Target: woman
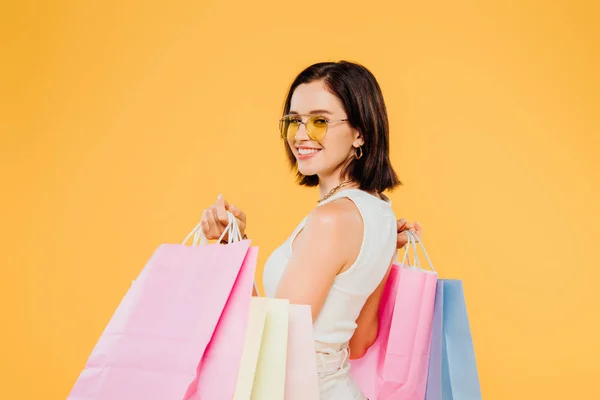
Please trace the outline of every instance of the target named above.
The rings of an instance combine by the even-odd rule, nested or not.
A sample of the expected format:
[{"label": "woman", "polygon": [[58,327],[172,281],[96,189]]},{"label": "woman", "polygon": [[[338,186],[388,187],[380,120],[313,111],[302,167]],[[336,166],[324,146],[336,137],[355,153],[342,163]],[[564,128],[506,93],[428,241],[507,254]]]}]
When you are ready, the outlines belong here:
[{"label": "woman", "polygon": [[[360,390],[349,374],[349,358],[361,358],[376,339],[378,328],[378,308],[387,276],[397,248],[403,247],[407,243],[406,229],[421,235],[420,225],[396,219],[389,200],[383,193],[400,184],[389,160],[388,118],[381,90],[374,76],[362,65],[341,61],[314,64],[300,73],[290,87],[279,126],[291,166],[296,170],[300,186],[319,186],[320,198],[317,205],[283,244],[270,255],[265,266],[263,279],[266,296],[290,299],[293,304],[308,304],[312,308],[314,340],[317,353],[321,400],[365,399]],[[205,211],[202,220],[202,228],[208,239],[218,239],[227,224],[227,210],[236,216],[243,234],[246,227],[246,215],[219,196],[215,205]]]}]

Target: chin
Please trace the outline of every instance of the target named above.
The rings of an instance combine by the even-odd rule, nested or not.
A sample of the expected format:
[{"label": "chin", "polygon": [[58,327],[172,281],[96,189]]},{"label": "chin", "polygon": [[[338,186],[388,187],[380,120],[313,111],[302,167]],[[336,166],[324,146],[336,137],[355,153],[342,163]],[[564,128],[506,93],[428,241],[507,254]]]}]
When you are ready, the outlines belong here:
[{"label": "chin", "polygon": [[315,168],[311,168],[304,166],[300,166],[299,164],[298,168],[298,172],[303,175],[306,176],[318,175],[319,171],[319,170]]},{"label": "chin", "polygon": [[303,175],[306,176],[328,176],[332,174],[333,173],[333,169],[325,168],[322,166],[318,167],[314,166],[307,167],[309,166],[298,165],[298,172]]},{"label": "chin", "polygon": [[312,176],[316,175],[321,176],[328,176],[334,174],[342,165],[329,165],[322,162],[314,162],[319,160],[312,160],[297,160],[299,161],[297,165],[299,173],[305,176]]}]

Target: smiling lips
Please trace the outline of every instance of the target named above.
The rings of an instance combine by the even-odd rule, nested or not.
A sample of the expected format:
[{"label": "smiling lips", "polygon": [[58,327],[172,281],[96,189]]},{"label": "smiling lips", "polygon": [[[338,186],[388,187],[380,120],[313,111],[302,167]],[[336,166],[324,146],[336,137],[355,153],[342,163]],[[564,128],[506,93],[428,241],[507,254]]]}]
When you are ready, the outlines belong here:
[{"label": "smiling lips", "polygon": [[303,160],[310,158],[317,154],[317,153],[321,151],[321,149],[311,148],[297,148],[298,152],[298,159]]}]

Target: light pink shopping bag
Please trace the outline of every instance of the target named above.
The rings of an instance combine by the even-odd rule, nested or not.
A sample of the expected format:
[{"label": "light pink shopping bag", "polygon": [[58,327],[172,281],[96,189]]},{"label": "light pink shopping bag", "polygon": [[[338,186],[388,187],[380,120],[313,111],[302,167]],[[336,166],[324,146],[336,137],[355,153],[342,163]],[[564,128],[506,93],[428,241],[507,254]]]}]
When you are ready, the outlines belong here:
[{"label": "light pink shopping bag", "polygon": [[244,346],[250,306],[258,248],[251,246],[220,319],[202,360],[198,367],[197,379],[187,395],[185,400],[202,400],[206,399],[217,400],[231,400],[234,395],[239,367]]},{"label": "light pink shopping bag", "polygon": [[[89,357],[86,365],[75,384],[68,398],[72,400],[182,400],[195,380],[197,370],[249,250],[250,241],[243,241],[225,245],[190,246],[170,244],[161,245],[155,252],[120,304]],[[247,263],[248,269],[254,270],[254,265]]]},{"label": "light pink shopping bag", "polygon": [[378,399],[383,400],[423,400],[425,397],[434,307],[437,282],[437,274],[426,271],[415,270],[408,268],[401,268],[398,281],[397,293],[384,362],[380,372],[383,382]]},{"label": "light pink shopping bag", "polygon": [[359,359],[350,360],[351,367],[350,370],[354,378],[367,398],[374,400],[378,399],[378,394],[382,384],[382,378],[379,372],[383,369],[385,357],[385,353],[390,334],[392,318],[398,285],[398,277],[400,266],[394,264],[391,270],[380,302],[379,313],[379,326],[378,335],[374,343],[363,357]]},{"label": "light pink shopping bag", "polygon": [[380,305],[380,329],[376,341],[362,358],[351,361],[351,372],[366,396],[372,400],[423,400],[425,396],[431,338],[433,315],[437,282],[437,274],[433,271],[425,271],[416,266],[393,265]]},{"label": "light pink shopping bag", "polygon": [[285,384],[285,400],[319,400],[319,388],[318,383],[316,354],[312,329],[312,320],[311,307],[307,305],[296,305],[290,304],[289,310],[288,344],[286,365]]}]

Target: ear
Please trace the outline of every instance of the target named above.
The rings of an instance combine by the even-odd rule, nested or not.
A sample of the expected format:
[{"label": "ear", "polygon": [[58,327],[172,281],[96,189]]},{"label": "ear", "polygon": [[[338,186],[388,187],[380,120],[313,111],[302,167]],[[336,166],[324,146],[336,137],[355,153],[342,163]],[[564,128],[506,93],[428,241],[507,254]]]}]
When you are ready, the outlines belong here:
[{"label": "ear", "polygon": [[354,136],[353,147],[357,148],[364,145],[364,138],[361,132],[357,130],[354,131]]}]

